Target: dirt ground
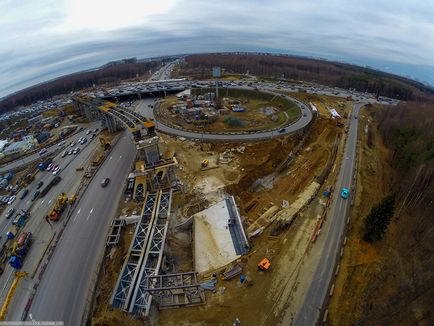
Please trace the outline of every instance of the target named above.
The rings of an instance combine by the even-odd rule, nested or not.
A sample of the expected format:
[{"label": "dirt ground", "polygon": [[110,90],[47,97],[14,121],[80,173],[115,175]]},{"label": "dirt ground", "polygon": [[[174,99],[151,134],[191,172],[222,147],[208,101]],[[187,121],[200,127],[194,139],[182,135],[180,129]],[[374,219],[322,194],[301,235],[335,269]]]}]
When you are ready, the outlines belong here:
[{"label": "dirt ground", "polygon": [[[277,128],[297,119],[300,115],[300,111],[294,104],[279,97],[275,97],[267,96],[263,98],[251,98],[248,92],[235,91],[231,90],[227,99],[238,100],[242,103],[240,105],[246,108],[246,112],[233,112],[231,111],[226,114],[219,116],[216,121],[206,124],[199,124],[188,123],[178,114],[172,111],[171,106],[179,102],[174,96],[166,98],[164,102],[158,109],[160,113],[160,117],[170,123],[181,126],[182,128],[190,130],[196,130],[201,129],[212,132],[221,131],[229,132],[252,131],[266,130],[272,128]],[[231,126],[224,121],[229,118],[237,119],[244,124],[241,126]],[[265,108],[272,108],[274,111],[273,115],[264,113]],[[226,102],[222,102],[227,108],[231,107]],[[222,90],[222,96],[226,96],[224,90]],[[275,114],[275,121],[271,118]],[[210,91],[205,89],[200,91]]]},{"label": "dirt ground", "polygon": [[[273,203],[281,208],[284,200],[291,202],[321,173],[327,162],[337,133],[343,133],[342,128],[336,127],[336,121],[328,119],[328,114],[320,108],[320,117],[314,124],[303,149],[287,170],[279,174],[275,173],[276,167],[282,162],[301,139],[301,135],[293,135],[263,142],[242,144],[202,143],[161,135],[160,148],[165,156],[175,155],[179,163],[177,174],[182,184],[182,191],[175,195],[172,205],[172,218],[166,248],[166,267],[178,271],[191,271],[193,267],[193,254],[191,250],[191,235],[189,231],[175,231],[174,226],[228,194],[234,195],[246,227],[260,216]],[[218,281],[215,293],[207,292],[207,305],[160,311],[152,318],[152,324],[165,325],[231,325],[237,317],[246,325],[275,325],[279,322],[283,324],[283,316],[290,306],[297,304],[297,295],[300,273],[299,267],[309,248],[311,238],[317,223],[317,217],[323,204],[321,198],[317,198],[297,219],[288,230],[276,237],[270,236],[270,228],[259,236],[251,240],[252,249],[248,255],[242,259],[246,264],[243,274],[247,276],[247,282],[241,284],[237,277],[229,281]],[[105,261],[103,278],[100,285],[97,307],[92,323],[96,325],[118,325],[121,321],[134,325],[140,323],[121,312],[113,310],[108,303],[128,248],[133,232],[130,228],[123,231],[121,246],[114,253],[112,259]],[[264,272],[257,271],[257,263],[264,257],[270,258],[272,265],[271,270]],[[262,187],[255,187],[258,179],[267,180]],[[205,159],[210,160],[207,168],[201,168],[201,162]],[[222,158],[228,162],[223,165]]]}]

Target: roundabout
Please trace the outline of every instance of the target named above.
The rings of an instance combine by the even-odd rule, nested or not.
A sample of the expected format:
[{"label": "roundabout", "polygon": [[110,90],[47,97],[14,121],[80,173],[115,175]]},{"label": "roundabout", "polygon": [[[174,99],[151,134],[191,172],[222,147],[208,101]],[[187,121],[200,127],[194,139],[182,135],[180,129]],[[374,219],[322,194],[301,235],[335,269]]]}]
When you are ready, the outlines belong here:
[{"label": "roundabout", "polygon": [[[294,119],[280,125],[271,126],[262,130],[227,131],[227,132],[214,131],[208,130],[211,128],[204,128],[197,130],[190,127],[188,128],[178,123],[174,123],[160,116],[159,112],[161,100],[153,111],[155,121],[157,130],[164,133],[175,136],[206,141],[255,141],[268,139],[283,136],[303,129],[309,125],[313,118],[313,113],[307,105],[300,101],[292,97],[270,90],[264,90],[258,91],[251,87],[246,86],[242,87],[232,87],[231,90],[244,91],[256,91],[270,96],[273,98],[278,97],[289,102],[291,102],[297,106],[301,113]],[[191,84],[195,82],[191,82],[185,85],[187,90]]]}]

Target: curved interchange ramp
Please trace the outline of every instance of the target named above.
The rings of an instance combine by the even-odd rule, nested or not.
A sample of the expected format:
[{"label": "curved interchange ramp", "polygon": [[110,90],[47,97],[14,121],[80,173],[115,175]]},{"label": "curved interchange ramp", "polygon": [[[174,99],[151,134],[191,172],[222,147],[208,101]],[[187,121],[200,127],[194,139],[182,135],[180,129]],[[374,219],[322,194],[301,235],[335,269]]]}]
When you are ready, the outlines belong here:
[{"label": "curved interchange ramp", "polygon": [[121,125],[125,126],[133,135],[135,140],[139,141],[144,133],[149,135],[155,133],[155,123],[138,113],[126,108],[122,108],[112,102],[105,100],[88,96],[81,96],[73,98],[74,105],[80,110],[82,115],[86,117],[89,121],[97,119],[100,119],[109,132],[114,132],[120,129]]}]

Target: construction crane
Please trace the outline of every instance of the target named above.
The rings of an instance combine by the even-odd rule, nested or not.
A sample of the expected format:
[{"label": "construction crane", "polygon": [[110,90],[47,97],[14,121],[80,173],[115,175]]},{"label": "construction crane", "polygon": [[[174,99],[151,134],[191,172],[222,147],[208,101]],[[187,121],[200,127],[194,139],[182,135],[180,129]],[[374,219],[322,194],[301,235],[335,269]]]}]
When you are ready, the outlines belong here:
[{"label": "construction crane", "polygon": [[7,294],[6,299],[0,311],[0,321],[4,321],[5,318],[10,304],[17,287],[20,280],[28,274],[25,272],[16,272],[15,274],[15,278]]}]

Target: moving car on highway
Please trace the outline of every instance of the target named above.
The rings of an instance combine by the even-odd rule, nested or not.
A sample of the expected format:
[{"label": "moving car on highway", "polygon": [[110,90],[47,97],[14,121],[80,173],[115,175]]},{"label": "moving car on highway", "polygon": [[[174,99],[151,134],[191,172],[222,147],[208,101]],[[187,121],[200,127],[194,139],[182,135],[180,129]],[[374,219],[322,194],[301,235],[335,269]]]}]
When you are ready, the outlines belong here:
[{"label": "moving car on highway", "polygon": [[7,203],[9,204],[7,205],[10,205],[15,201],[16,197],[15,195],[14,195],[10,197]]},{"label": "moving car on highway", "polygon": [[31,201],[35,201],[38,197],[40,193],[40,191],[39,190],[35,192],[31,200]]},{"label": "moving car on highway", "polygon": [[347,199],[349,196],[349,190],[347,188],[343,188],[341,192],[341,197],[345,199]]},{"label": "moving car on highway", "polygon": [[62,169],[58,166],[55,167],[57,168],[53,169],[53,175],[57,175],[61,170]]},{"label": "moving car on highway", "polygon": [[20,198],[21,200],[25,198],[29,191],[28,189],[24,189],[22,193],[21,194]]},{"label": "moving car on highway", "polygon": [[105,178],[101,181],[101,185],[104,189],[104,187],[108,187],[106,186],[110,183],[110,179],[109,178]]},{"label": "moving car on highway", "polygon": [[47,168],[46,170],[49,171],[53,168],[54,164],[55,163],[50,163]]},{"label": "moving car on highway", "polygon": [[10,219],[13,215],[15,211],[15,210],[14,208],[10,208],[6,213],[6,219]]}]

